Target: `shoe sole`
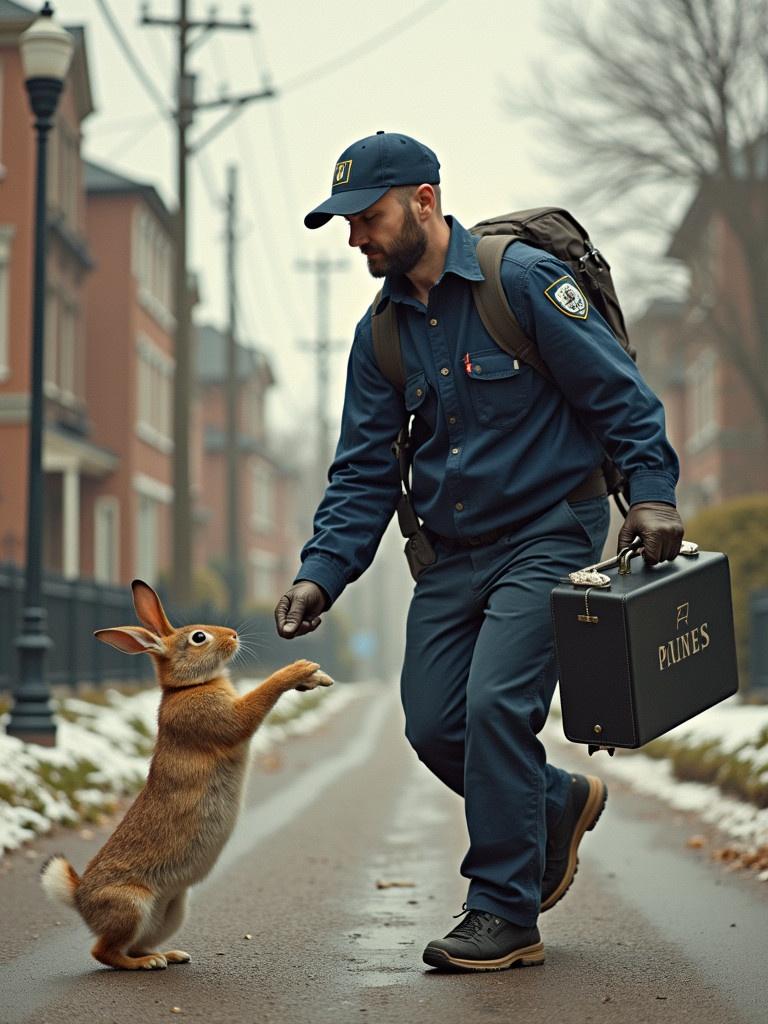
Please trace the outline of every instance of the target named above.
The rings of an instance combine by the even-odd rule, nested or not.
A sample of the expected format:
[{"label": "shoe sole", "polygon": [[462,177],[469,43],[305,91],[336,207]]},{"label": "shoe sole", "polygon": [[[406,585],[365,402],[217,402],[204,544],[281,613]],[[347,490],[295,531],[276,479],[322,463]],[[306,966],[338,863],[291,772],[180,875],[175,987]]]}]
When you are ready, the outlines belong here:
[{"label": "shoe sole", "polygon": [[589,793],[583,809],[575,828],[571,842],[566,870],[558,886],[542,904],[540,908],[541,912],[551,909],[566,893],[572,884],[578,869],[578,847],[586,831],[591,831],[597,823],[604,809],[607,798],[607,788],[604,782],[597,777],[587,776],[589,784]]},{"label": "shoe sole", "polygon": [[423,959],[426,964],[439,970],[457,972],[502,971],[513,967],[536,966],[543,964],[545,960],[543,943],[539,943],[516,950],[507,956],[493,960],[477,961],[452,957],[446,951],[436,947],[428,946],[423,953]]}]

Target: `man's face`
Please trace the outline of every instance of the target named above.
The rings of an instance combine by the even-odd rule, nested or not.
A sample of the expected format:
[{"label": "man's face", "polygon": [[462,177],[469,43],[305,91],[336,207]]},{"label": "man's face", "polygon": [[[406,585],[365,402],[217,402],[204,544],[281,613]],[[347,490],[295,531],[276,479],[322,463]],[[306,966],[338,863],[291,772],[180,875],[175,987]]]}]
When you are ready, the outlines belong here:
[{"label": "man's face", "polygon": [[419,223],[410,206],[404,207],[392,192],[388,192],[377,202],[360,213],[346,217],[350,229],[349,245],[358,248],[367,258],[369,272],[375,278],[407,274],[413,269],[423,256],[427,246],[427,234]]}]

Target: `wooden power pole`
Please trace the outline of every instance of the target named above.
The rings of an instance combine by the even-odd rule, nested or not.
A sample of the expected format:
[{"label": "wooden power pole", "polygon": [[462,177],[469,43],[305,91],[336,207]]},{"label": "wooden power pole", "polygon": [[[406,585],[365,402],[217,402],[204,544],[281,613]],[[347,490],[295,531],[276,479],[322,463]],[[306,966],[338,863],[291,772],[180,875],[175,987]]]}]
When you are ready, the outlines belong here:
[{"label": "wooden power pole", "polygon": [[[208,18],[194,19],[188,16],[188,0],[178,0],[178,14],[176,18],[152,17],[145,6],[140,24],[175,29],[177,42],[176,107],[174,113],[177,138],[177,187],[175,293],[175,367],[173,432],[174,436],[173,501],[172,597],[178,604],[187,605],[192,601],[193,521],[190,482],[190,414],[194,378],[187,240],[188,234],[188,164],[190,156],[201,148],[201,141],[189,143],[188,134],[197,112],[225,107],[231,110],[222,120],[228,119],[233,111],[252,101],[275,96],[271,88],[235,97],[224,96],[215,101],[195,102],[196,75],[189,71],[188,60],[190,53],[213,31],[225,29],[251,30],[255,27],[247,15],[236,21],[219,20],[213,13]],[[206,133],[205,141],[215,133],[212,129]]]}]

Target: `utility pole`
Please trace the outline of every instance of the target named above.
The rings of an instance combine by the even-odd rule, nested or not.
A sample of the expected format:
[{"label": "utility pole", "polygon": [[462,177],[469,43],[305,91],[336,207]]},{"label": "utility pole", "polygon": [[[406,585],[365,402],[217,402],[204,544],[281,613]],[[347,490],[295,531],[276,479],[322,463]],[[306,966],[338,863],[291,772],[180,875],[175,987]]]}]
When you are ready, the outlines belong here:
[{"label": "utility pole", "polygon": [[226,404],[227,408],[226,437],[227,491],[227,554],[230,622],[234,623],[240,615],[241,607],[243,572],[240,553],[239,500],[238,478],[240,458],[239,399],[240,394],[237,358],[237,327],[236,318],[237,302],[236,279],[236,206],[237,172],[235,165],[228,167],[228,185],[226,205],[227,220],[226,227],[226,271],[228,298],[227,360]]},{"label": "utility pole", "polygon": [[193,19],[188,16],[188,0],[178,0],[178,16],[174,18],[151,17],[146,4],[142,9],[141,25],[171,28],[177,32],[177,75],[175,120],[177,132],[177,188],[175,292],[175,366],[173,427],[174,437],[173,484],[172,596],[178,604],[187,605],[191,602],[193,565],[189,443],[190,415],[193,381],[191,325],[191,301],[187,262],[188,160],[214,132],[210,129],[204,138],[190,144],[188,134],[197,111],[228,107],[232,111],[252,101],[275,96],[274,90],[268,87],[258,92],[235,97],[223,96],[217,100],[197,103],[195,99],[196,76],[188,70],[188,55],[214,30],[253,30],[254,26],[247,13],[237,22],[220,20],[212,12],[208,18]]},{"label": "utility pole", "polygon": [[331,260],[322,254],[314,260],[298,260],[298,270],[314,272],[316,276],[316,301],[317,335],[315,342],[303,342],[302,347],[316,354],[317,448],[316,468],[318,493],[322,494],[325,488],[326,474],[332,459],[328,412],[329,404],[330,356],[332,351],[343,346],[343,342],[332,342],[330,338],[330,274],[348,269],[349,261]]}]

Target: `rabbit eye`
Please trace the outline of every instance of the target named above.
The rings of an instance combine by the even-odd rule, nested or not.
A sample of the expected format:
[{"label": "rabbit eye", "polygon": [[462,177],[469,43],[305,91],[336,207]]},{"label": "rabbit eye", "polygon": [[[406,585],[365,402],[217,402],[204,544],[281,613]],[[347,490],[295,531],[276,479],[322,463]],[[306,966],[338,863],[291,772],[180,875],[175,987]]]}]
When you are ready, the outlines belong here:
[{"label": "rabbit eye", "polygon": [[201,630],[196,630],[190,637],[190,643],[196,646],[202,645],[210,639],[209,635]]}]

